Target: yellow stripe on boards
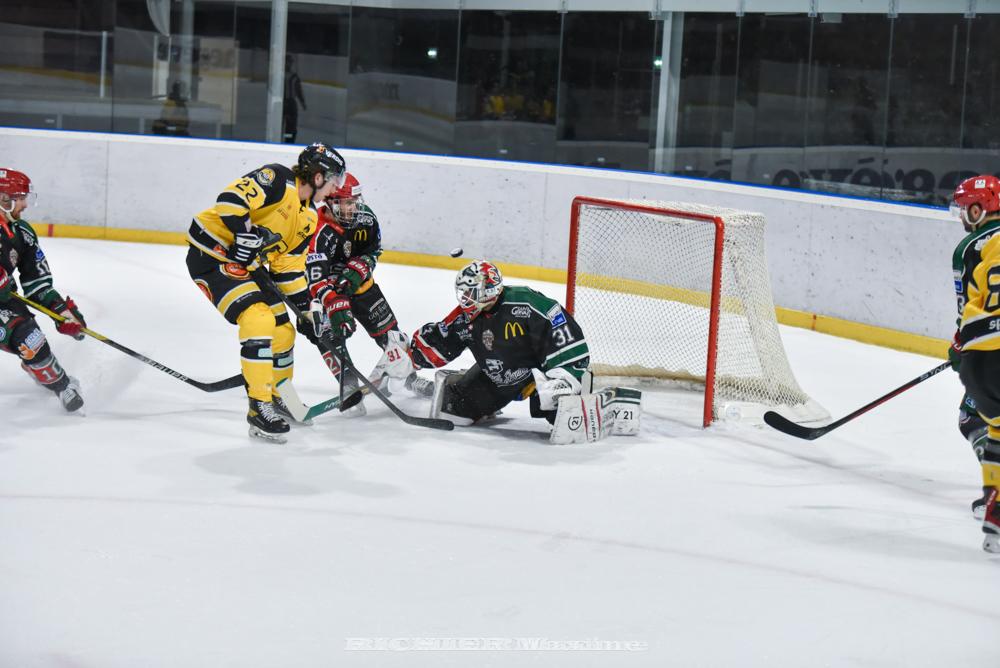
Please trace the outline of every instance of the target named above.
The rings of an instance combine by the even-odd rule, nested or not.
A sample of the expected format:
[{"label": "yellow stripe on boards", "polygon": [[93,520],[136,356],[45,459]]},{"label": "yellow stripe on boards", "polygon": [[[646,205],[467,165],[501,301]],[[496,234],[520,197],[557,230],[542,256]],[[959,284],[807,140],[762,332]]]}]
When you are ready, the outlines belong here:
[{"label": "yellow stripe on boards", "polygon": [[[887,348],[920,354],[941,359],[946,359],[950,341],[777,306],[776,315],[779,323]],[[31,222],[38,236],[76,238],[182,245],[186,243],[186,233],[43,223]],[[394,264],[458,270],[475,258],[454,258],[429,254],[387,250],[380,256],[380,261]],[[566,270],[509,263],[496,263],[504,276],[566,284]],[[671,298],[690,304],[707,303],[707,296],[697,291],[646,284],[636,281],[629,286],[645,296]],[[737,311],[737,301],[723,303],[723,310]],[[564,295],[549,295],[562,300]]]}]

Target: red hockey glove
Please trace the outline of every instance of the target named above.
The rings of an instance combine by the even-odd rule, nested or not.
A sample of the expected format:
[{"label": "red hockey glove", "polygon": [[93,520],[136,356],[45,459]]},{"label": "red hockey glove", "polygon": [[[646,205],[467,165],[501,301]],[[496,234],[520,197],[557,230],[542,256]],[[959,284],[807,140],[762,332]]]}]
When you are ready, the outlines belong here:
[{"label": "red hockey glove", "polygon": [[368,264],[358,256],[349,260],[346,264],[346,266],[337,280],[336,291],[343,295],[350,296],[371,276],[371,270]]},{"label": "red hockey glove", "polygon": [[6,301],[10,300],[15,287],[15,284],[13,279],[1,265],[0,267],[0,302]]},{"label": "red hockey glove", "polygon": [[86,325],[85,320],[71,297],[67,296],[65,300],[58,298],[51,303],[49,308],[65,318],[65,320],[56,324],[56,328],[58,332],[72,337],[77,340],[82,340],[86,336],[81,332]]},{"label": "red hockey glove", "polygon": [[948,351],[948,357],[954,371],[958,372],[960,370],[961,360],[960,353],[961,355],[962,345],[960,339],[960,332],[956,330],[951,344]]},{"label": "red hockey glove", "polygon": [[333,292],[328,292],[324,297],[323,302],[334,336],[338,336],[346,338],[355,332],[355,323],[353,314],[350,308],[350,302],[348,298]]}]

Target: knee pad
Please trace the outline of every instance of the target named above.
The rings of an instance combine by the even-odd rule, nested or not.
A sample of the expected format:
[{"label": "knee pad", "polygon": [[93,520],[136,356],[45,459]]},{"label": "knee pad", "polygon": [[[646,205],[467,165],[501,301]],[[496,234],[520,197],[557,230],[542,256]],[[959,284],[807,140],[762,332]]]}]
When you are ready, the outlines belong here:
[{"label": "knee pad", "polygon": [[275,356],[276,357],[285,353],[290,355],[294,344],[295,334],[295,329],[287,319],[283,324],[277,325],[273,333],[272,344]]},{"label": "knee pad", "polygon": [[241,341],[253,338],[266,338],[270,340],[274,337],[276,326],[276,319],[270,308],[265,303],[257,302],[252,304],[237,317],[236,322],[239,328],[239,337]]}]

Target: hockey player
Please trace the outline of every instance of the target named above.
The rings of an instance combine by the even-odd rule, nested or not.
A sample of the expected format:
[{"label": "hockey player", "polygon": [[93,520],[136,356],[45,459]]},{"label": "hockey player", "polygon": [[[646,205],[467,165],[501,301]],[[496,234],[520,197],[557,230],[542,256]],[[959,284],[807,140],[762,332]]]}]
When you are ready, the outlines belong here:
[{"label": "hockey player", "polygon": [[983,447],[981,462],[984,496],[983,521],[982,529],[985,535],[983,550],[1000,554],[1000,506],[997,495],[1000,488],[1000,340],[996,333],[1000,328],[1000,235],[993,235],[982,249],[982,261],[975,267],[968,284],[967,300],[964,306],[959,337],[961,352],[960,377],[967,391],[974,401],[978,412],[989,428]]},{"label": "hockey player", "polygon": [[[347,173],[342,186],[327,198],[325,207],[320,207],[320,223],[310,244],[307,266],[311,295],[325,306],[337,300],[348,298],[351,311],[377,345],[385,351],[396,348],[403,352],[408,343],[404,334],[400,331],[396,317],[374,277],[376,263],[382,252],[380,226],[373,210],[364,202],[361,185],[353,174]],[[430,381],[420,378],[412,370],[405,378],[405,386],[418,395],[430,396],[434,386]],[[339,380],[341,376],[338,362],[330,352],[323,352],[323,358]],[[357,380],[350,375],[344,382],[347,393],[357,386]],[[365,414],[364,404],[360,403],[350,410],[355,415]]]},{"label": "hockey player", "polygon": [[[952,214],[960,219],[968,235],[955,247],[952,260],[959,323],[964,308],[968,287],[973,271],[980,262],[982,250],[987,241],[1000,231],[1000,180],[991,175],[982,175],[964,180],[955,190],[951,207]],[[959,406],[959,430],[971,445],[978,460],[982,460],[984,447],[987,437],[987,425],[979,415],[972,397],[966,391]],[[948,356],[956,372],[960,370],[961,361],[957,330]],[[981,518],[984,511],[986,495],[972,502],[972,511],[977,518]]]},{"label": "hockey player", "polygon": [[[529,398],[531,416],[544,418],[553,425],[552,442],[579,442],[570,431],[577,431],[588,440],[596,440],[607,434],[615,419],[609,405],[614,396],[584,394],[589,360],[589,350],[581,328],[559,303],[530,288],[504,285],[500,270],[490,262],[476,261],[463,268],[456,277],[456,295],[460,305],[443,320],[426,324],[412,336],[409,352],[416,368],[442,367],[469,348],[477,365],[462,373],[437,372],[430,416],[447,418],[461,425],[468,425],[493,415],[513,400]],[[608,407],[606,429],[601,430],[599,412]],[[598,418],[584,425],[589,415]],[[632,433],[623,428],[619,433]],[[584,434],[591,426],[594,431]]]},{"label": "hockey player", "polygon": [[64,299],[53,287],[53,280],[46,257],[32,228],[20,217],[35,198],[29,177],[22,172],[0,168],[0,349],[18,355],[21,360],[21,367],[38,383],[58,396],[65,410],[72,413],[84,406],[78,382],[66,374],[51,350],[50,346],[27,306],[12,295],[16,289],[14,271],[19,273],[18,279],[25,296],[63,316],[66,320],[56,325],[57,331],[81,340],[85,320],[73,300],[68,296]]},{"label": "hockey player", "polygon": [[[322,143],[313,143],[301,152],[296,165],[290,168],[279,164],[267,164],[235,180],[221,192],[214,206],[196,215],[189,228],[187,266],[192,279],[228,322],[238,326],[241,345],[241,364],[249,399],[248,421],[251,436],[281,444],[290,427],[284,418],[291,417],[274,388],[279,380],[292,377],[294,330],[280,297],[260,288],[249,273],[264,265],[282,293],[305,314],[309,314],[311,300],[305,273],[307,248],[318,223],[315,201],[321,201],[343,183],[346,165],[340,153]],[[354,323],[347,299],[337,299],[324,304],[332,327],[347,335]],[[300,327],[312,328],[311,324],[300,323]]]}]

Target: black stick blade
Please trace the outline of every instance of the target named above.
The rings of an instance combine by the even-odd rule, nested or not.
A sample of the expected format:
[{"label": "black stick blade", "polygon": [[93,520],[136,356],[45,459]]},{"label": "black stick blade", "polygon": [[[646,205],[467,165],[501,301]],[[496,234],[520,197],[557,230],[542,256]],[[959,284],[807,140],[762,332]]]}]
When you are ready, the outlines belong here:
[{"label": "black stick blade", "polygon": [[825,434],[829,430],[824,427],[810,427],[798,424],[773,411],[766,411],[763,417],[766,424],[777,430],[794,437],[806,440],[813,440]]},{"label": "black stick blade", "polygon": [[366,393],[360,387],[346,397],[341,403],[339,408],[340,412],[343,412],[358,404],[364,397]]}]

